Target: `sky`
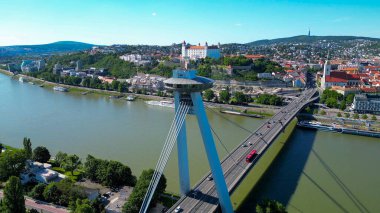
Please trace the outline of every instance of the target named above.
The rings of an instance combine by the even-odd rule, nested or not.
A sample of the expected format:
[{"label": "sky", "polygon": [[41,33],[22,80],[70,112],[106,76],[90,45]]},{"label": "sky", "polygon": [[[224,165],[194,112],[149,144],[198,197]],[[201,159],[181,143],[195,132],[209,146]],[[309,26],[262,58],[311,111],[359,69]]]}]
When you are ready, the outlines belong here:
[{"label": "sky", "polygon": [[357,36],[380,37],[380,0],[236,0],[95,0],[0,0],[0,46],[26,44],[42,44],[60,41],[77,41],[100,45],[121,44],[135,44],[168,45],[185,41],[195,44],[207,41],[209,44],[224,43],[245,43],[257,40],[287,37],[298,35],[306,35],[310,26],[312,35],[352,35]]}]

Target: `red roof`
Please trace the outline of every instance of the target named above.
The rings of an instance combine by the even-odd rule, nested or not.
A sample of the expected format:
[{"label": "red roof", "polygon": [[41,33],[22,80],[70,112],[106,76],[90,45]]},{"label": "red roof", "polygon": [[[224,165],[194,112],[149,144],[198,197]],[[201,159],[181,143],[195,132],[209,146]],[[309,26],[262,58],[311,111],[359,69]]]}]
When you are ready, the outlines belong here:
[{"label": "red roof", "polygon": [[376,88],[373,87],[369,88],[364,87],[360,89],[363,90],[361,91],[368,93],[376,93],[377,92]]},{"label": "red roof", "polygon": [[254,59],[265,58],[265,56],[263,55],[250,55],[246,54],[248,55],[243,55],[248,59]]},{"label": "red roof", "polygon": [[360,80],[360,76],[356,74],[351,74],[344,72],[336,71],[332,71],[329,76],[326,76],[326,82],[348,82],[350,80]]}]

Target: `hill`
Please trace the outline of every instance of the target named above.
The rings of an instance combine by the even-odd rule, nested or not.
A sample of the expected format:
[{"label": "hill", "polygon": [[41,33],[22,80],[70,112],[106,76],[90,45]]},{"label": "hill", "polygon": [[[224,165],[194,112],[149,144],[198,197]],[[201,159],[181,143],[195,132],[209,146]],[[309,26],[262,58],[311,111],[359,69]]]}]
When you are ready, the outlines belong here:
[{"label": "hill", "polygon": [[27,55],[41,55],[57,53],[68,52],[73,52],[85,50],[92,48],[92,47],[96,45],[86,43],[71,41],[58,41],[60,42],[49,43],[51,44],[31,45],[26,45],[4,46],[0,46],[0,57],[4,56]]},{"label": "hill", "polygon": [[254,41],[255,42],[246,43],[246,45],[253,46],[270,45],[274,44],[297,43],[312,43],[322,41],[328,41],[339,42],[351,40],[356,40],[360,39],[367,40],[376,41],[380,41],[380,39],[378,38],[363,37],[351,36],[315,36],[299,35],[301,36],[296,36],[284,38],[271,39],[270,41],[269,39]]}]

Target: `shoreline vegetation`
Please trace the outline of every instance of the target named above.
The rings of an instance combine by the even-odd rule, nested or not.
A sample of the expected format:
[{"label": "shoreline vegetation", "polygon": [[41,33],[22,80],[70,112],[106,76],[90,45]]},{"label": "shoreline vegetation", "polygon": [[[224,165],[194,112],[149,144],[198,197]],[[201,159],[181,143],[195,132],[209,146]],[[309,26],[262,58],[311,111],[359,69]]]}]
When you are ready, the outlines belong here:
[{"label": "shoreline vegetation", "polygon": [[[4,74],[12,78],[16,79],[19,77],[23,77],[29,82],[31,82],[38,86],[51,89],[55,86],[61,86],[69,89],[68,93],[76,94],[80,94],[84,93],[89,94],[94,94],[104,96],[125,96],[132,95],[139,99],[144,101],[149,100],[159,100],[157,101],[166,100],[174,100],[170,97],[164,97],[153,95],[139,94],[128,92],[121,92],[90,88],[78,86],[63,84],[56,83],[25,75],[21,74],[14,75],[14,74],[5,70],[0,69],[0,73]],[[269,117],[276,113],[277,108],[275,106],[259,104],[255,104],[255,106],[245,105],[235,105],[218,103],[210,102],[204,101],[209,107],[216,108],[220,110],[231,110],[243,113],[259,115],[266,117]]]},{"label": "shoreline vegetation", "polygon": [[286,127],[283,132],[277,137],[273,143],[268,149],[263,157],[261,157],[257,163],[248,173],[244,179],[241,183],[231,195],[231,200],[233,207],[236,212],[240,212],[244,206],[244,203],[247,202],[251,192],[253,191],[256,185],[264,176],[271,164],[275,162],[276,158],[289,139],[292,135],[297,124],[297,118],[294,118]]}]

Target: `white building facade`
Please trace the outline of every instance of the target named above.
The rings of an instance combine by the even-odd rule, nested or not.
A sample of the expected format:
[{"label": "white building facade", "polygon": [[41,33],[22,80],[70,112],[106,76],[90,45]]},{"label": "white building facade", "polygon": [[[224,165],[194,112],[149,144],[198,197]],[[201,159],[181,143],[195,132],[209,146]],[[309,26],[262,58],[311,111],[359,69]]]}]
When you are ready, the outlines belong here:
[{"label": "white building facade", "polygon": [[192,60],[194,60],[209,57],[215,59],[219,59],[221,55],[220,52],[220,45],[221,44],[208,46],[208,45],[207,41],[204,46],[202,46],[199,44],[196,46],[187,45],[185,41],[182,44],[182,58],[188,58]]}]

